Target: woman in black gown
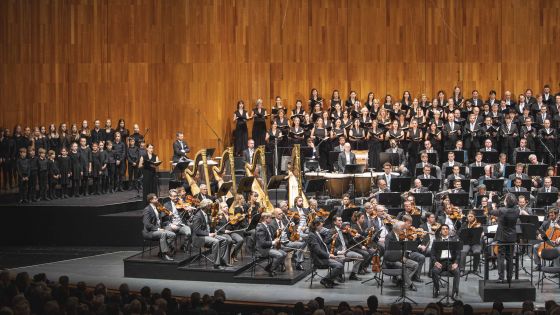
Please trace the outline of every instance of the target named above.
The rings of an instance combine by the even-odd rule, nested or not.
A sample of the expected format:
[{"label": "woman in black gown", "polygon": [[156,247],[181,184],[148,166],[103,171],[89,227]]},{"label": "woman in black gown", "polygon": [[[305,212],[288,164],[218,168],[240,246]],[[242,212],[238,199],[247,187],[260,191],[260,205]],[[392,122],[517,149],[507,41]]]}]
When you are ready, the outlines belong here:
[{"label": "woman in black gown", "polygon": [[323,141],[328,138],[328,134],[326,129],[324,127],[324,123],[322,117],[319,117],[316,122],[315,126],[311,133],[311,139],[313,140],[316,147],[318,146],[319,154],[320,157],[319,162],[322,169],[327,169],[328,164],[329,152],[330,150],[328,141]]},{"label": "woman in black gown", "polygon": [[255,147],[257,147],[265,144],[266,128],[266,120],[268,116],[266,109],[263,108],[263,103],[261,99],[258,99],[256,103],[256,108],[253,109],[253,116],[254,120],[252,132],[252,137],[255,143]]},{"label": "woman in black gown", "polygon": [[382,150],[382,144],[384,137],[384,130],[378,126],[378,121],[375,119],[371,121],[371,126],[368,130],[367,134],[368,148],[368,163],[370,168],[373,168],[378,171],[381,169],[379,164],[379,160],[380,154]]},{"label": "woman in black gown", "polygon": [[234,141],[235,155],[238,156],[242,156],[244,150],[247,148],[248,136],[247,120],[251,119],[248,113],[244,108],[244,103],[241,99],[237,104],[237,109],[234,113],[233,119],[236,123],[236,127],[234,132],[234,136],[235,142]]},{"label": "woman in black gown", "polygon": [[143,200],[146,205],[147,202],[147,195],[151,193],[158,195],[157,175],[156,172],[159,161],[157,155],[153,153],[154,147],[151,143],[146,146],[146,150],[145,154],[141,155],[139,162],[139,166],[143,171]]}]

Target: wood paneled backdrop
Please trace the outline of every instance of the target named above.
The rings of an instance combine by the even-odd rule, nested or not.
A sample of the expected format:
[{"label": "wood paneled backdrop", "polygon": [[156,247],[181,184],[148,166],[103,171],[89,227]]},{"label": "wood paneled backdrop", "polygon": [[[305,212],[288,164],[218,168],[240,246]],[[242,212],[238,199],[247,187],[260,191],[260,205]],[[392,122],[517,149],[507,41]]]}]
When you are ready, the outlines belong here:
[{"label": "wood paneled backdrop", "polygon": [[207,127],[204,117],[226,145],[231,141],[232,124],[231,117],[237,100],[242,99],[252,105],[257,98],[262,98],[270,109],[274,96],[281,95],[290,109],[298,98],[307,99],[310,88],[315,87],[326,97],[336,88],[345,96],[350,89],[356,90],[362,100],[370,90],[379,98],[388,93],[399,96],[406,88],[416,95],[423,93],[433,95],[439,88],[449,92],[456,83],[467,92],[477,87],[485,97],[492,87],[500,94],[508,88],[517,94],[530,87],[539,92],[544,83],[550,83],[556,93],[560,79],[560,0],[224,0],[2,0],[0,4],[0,125],[12,127],[16,123],[33,126],[53,122],[75,122],[124,118],[130,129],[134,121],[151,130],[148,137],[164,160],[169,160],[175,131],[184,130],[188,141],[194,149],[217,146],[217,138]]}]

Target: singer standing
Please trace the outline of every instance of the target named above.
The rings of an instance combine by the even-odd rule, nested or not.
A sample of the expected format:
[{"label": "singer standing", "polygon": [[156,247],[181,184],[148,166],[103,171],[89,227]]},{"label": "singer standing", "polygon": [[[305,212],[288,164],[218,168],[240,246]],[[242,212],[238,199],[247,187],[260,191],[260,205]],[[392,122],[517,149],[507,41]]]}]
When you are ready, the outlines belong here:
[{"label": "singer standing", "polygon": [[153,194],[158,195],[157,174],[157,167],[162,163],[158,159],[157,155],[154,152],[154,147],[151,143],[146,146],[146,152],[140,156],[139,164],[139,168],[143,170],[143,200],[146,204],[148,201],[147,194]]},{"label": "singer standing", "polygon": [[510,283],[513,275],[513,254],[514,244],[517,240],[516,226],[519,216],[519,208],[515,207],[517,204],[517,199],[514,194],[508,193],[505,197],[504,204],[506,206],[489,212],[498,218],[498,226],[494,240],[498,242],[499,247],[498,258],[498,270],[499,278],[497,283],[507,283],[504,279],[504,260],[505,260],[507,271],[507,282]]}]

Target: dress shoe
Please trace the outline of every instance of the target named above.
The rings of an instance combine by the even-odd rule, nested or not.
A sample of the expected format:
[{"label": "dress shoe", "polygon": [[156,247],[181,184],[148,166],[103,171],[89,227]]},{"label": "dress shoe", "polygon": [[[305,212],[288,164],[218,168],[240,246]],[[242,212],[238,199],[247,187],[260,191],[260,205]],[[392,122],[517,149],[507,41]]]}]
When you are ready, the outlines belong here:
[{"label": "dress shoe", "polygon": [[238,256],[233,255],[232,257],[231,255],[231,261],[234,262],[238,262],[239,261],[237,257]]},{"label": "dress shoe", "polygon": [[421,283],[425,282],[421,279],[419,279],[421,278],[416,276],[411,279],[413,282]]},{"label": "dress shoe", "polygon": [[305,270],[301,263],[298,263],[296,266],[296,270],[301,270],[301,271]]},{"label": "dress shoe", "polygon": [[213,267],[213,269],[218,270],[224,269],[218,264],[215,264]]},{"label": "dress shoe", "polygon": [[499,279],[494,283],[502,284],[506,283],[505,280],[501,279]]},{"label": "dress shoe", "polygon": [[417,291],[417,289],[415,285],[413,284],[411,284],[408,289],[410,291]]},{"label": "dress shoe", "polygon": [[170,256],[166,254],[162,254],[161,259],[165,261],[173,261],[174,259],[170,257]]},{"label": "dress shoe", "polygon": [[331,288],[334,286],[326,279],[321,279],[320,283],[326,288]]},{"label": "dress shoe", "polygon": [[51,201],[52,199],[49,197],[48,197],[43,198],[47,201]]},{"label": "dress shoe", "polygon": [[457,291],[453,291],[451,297],[453,299],[454,299],[458,296],[458,292]]},{"label": "dress shoe", "polygon": [[534,271],[538,272],[542,270],[540,269],[543,268],[539,265],[537,265],[534,269]]},{"label": "dress shoe", "polygon": [[364,270],[362,269],[361,268],[358,272],[359,275],[365,275],[366,274]]},{"label": "dress shoe", "polygon": [[285,264],[281,264],[283,265],[280,265],[280,272],[286,272],[286,268]]},{"label": "dress shoe", "polygon": [[264,267],[264,269],[265,271],[270,272],[271,270],[272,265],[270,264]]},{"label": "dress shoe", "polygon": [[439,290],[434,290],[433,294],[433,298],[437,298],[439,295]]},{"label": "dress shoe", "polygon": [[270,278],[271,277],[272,277],[276,276],[276,272],[271,270],[271,271],[268,272]]},{"label": "dress shoe", "polygon": [[344,283],[344,279],[342,274],[341,274],[337,276],[336,279],[339,283]]},{"label": "dress shoe", "polygon": [[229,264],[225,261],[222,261],[220,265],[224,267],[233,267],[233,265]]},{"label": "dress shoe", "polygon": [[351,273],[349,277],[349,281],[350,280],[360,281],[362,279],[358,277],[357,277],[356,273]]}]

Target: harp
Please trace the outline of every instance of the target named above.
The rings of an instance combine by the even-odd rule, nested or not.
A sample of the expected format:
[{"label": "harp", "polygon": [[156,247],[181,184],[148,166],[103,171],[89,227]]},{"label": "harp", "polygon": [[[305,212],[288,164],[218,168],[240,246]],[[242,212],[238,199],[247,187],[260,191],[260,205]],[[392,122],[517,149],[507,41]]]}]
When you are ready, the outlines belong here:
[{"label": "harp", "polygon": [[232,184],[232,191],[228,192],[226,196],[228,199],[234,196],[236,192],[236,182],[234,166],[234,162],[233,147],[228,147],[223,153],[221,157],[220,162],[218,166],[212,166],[212,172],[214,177],[218,183],[218,187],[221,187],[225,181],[224,178],[227,174],[227,170],[229,166],[229,168]]},{"label": "harp", "polygon": [[246,163],[245,166],[246,176],[254,176],[255,178],[252,185],[252,191],[257,192],[259,196],[258,195],[258,200],[259,204],[265,208],[268,213],[273,212],[274,208],[271,202],[270,202],[266,185],[267,181],[266,173],[265,150],[265,146],[260,146],[254,151],[252,159],[252,163]]},{"label": "harp", "polygon": [[295,198],[299,196],[303,198],[303,207],[308,208],[309,206],[308,201],[303,191],[302,181],[301,162],[301,155],[300,144],[294,144],[292,151],[291,165],[291,169],[288,173],[288,203],[290,208],[293,208],[295,206],[294,202]]},{"label": "harp", "polygon": [[202,149],[197,152],[191,165],[186,168],[183,173],[186,180],[191,189],[191,193],[193,196],[200,193],[200,189],[197,179],[201,176],[197,176],[200,166],[199,165],[201,161],[204,174],[206,185],[208,189],[208,194],[210,195],[212,194],[210,184],[210,180],[209,176],[206,149]]}]

